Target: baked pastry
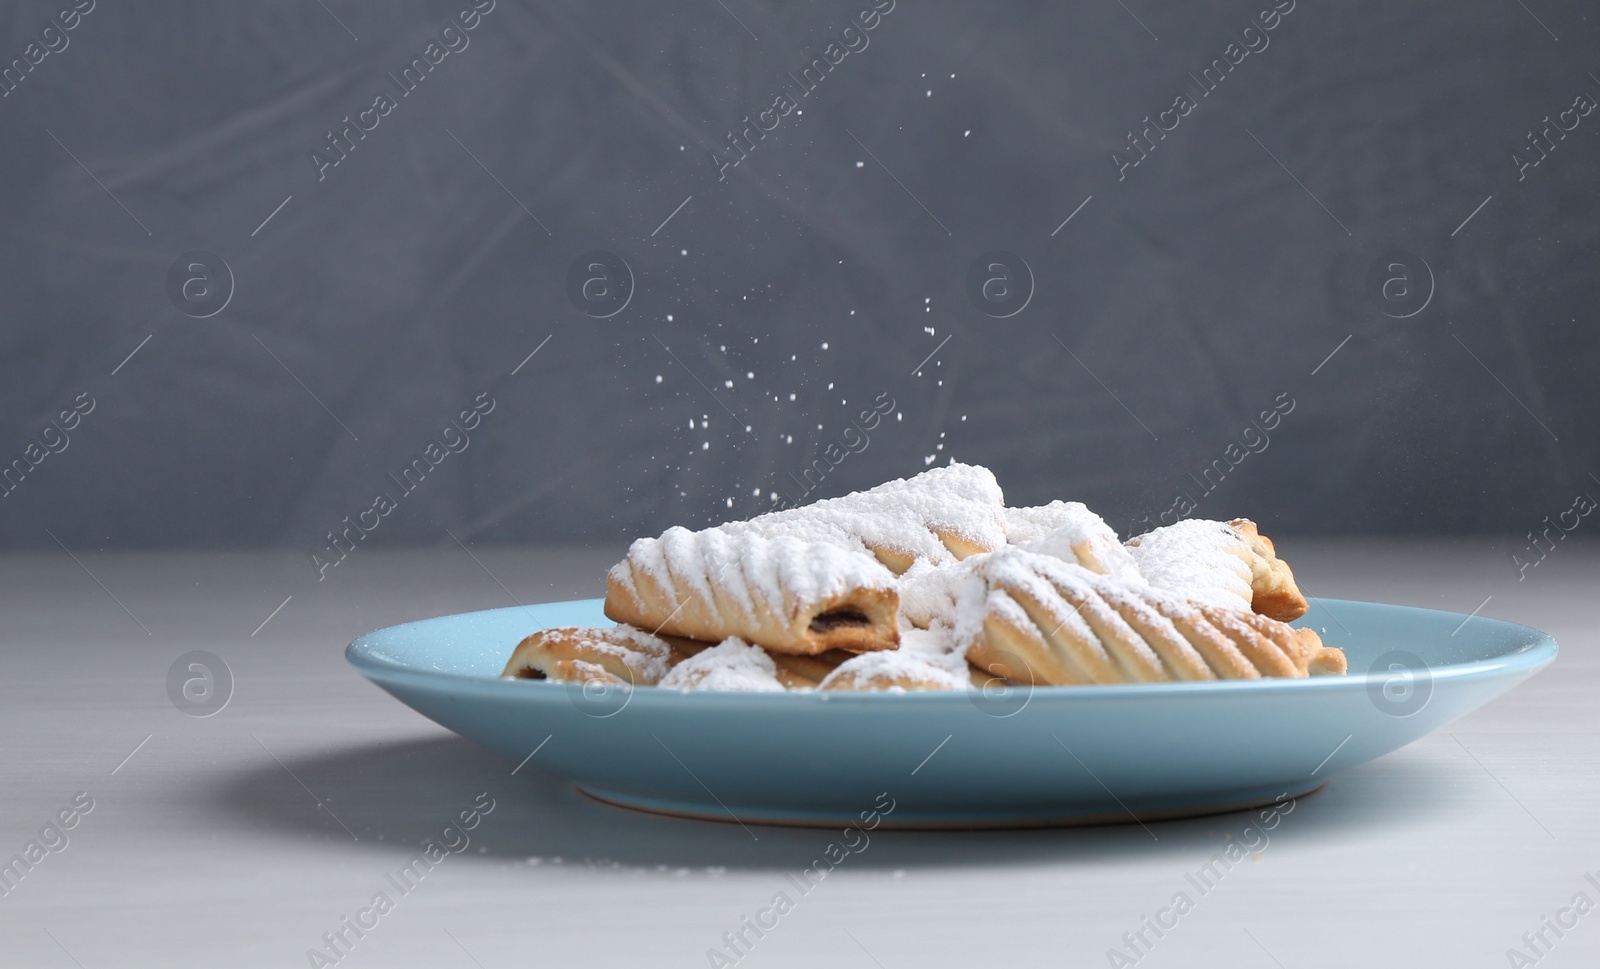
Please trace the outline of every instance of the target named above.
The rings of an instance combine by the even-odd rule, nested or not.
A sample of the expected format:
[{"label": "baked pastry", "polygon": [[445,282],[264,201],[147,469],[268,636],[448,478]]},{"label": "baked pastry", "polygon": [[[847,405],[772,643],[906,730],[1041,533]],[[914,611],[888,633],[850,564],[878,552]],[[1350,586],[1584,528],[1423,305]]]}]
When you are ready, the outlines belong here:
[{"label": "baked pastry", "polygon": [[1100,575],[1072,563],[1019,549],[1008,549],[982,558],[961,590],[956,635],[973,664],[1014,681],[1053,685],[1259,678],[1263,676],[1302,677],[1310,674],[1345,672],[1345,659],[1341,651],[1324,646],[1314,630],[1298,629],[1237,607],[1190,601],[1153,586]]},{"label": "baked pastry", "polygon": [[611,628],[557,627],[536,632],[519,643],[500,676],[513,679],[542,679],[571,682],[596,682],[645,686],[657,684],[667,673],[671,665],[684,656],[665,640],[625,624]]},{"label": "baked pastry", "polygon": [[1225,607],[1248,608],[1283,622],[1303,616],[1309,607],[1286,563],[1276,557],[1272,541],[1259,534],[1254,523],[1244,518],[1228,522],[1188,519],[1130,539],[1127,545],[1142,576],[1153,586],[1201,603]]},{"label": "baked pastry", "polygon": [[1265,536],[1260,535],[1254,521],[1240,518],[1228,522],[1228,527],[1237,533],[1249,549],[1252,591],[1252,608],[1257,612],[1282,621],[1291,621],[1304,615],[1309,610],[1309,604],[1298,587],[1288,564],[1276,556],[1274,543]]},{"label": "baked pastry", "polygon": [[1093,572],[1130,578],[1138,576],[1137,564],[1114,530],[1098,515],[1079,502],[1058,501],[1042,506],[1004,509],[1008,544],[1075,562]]},{"label": "baked pastry", "polygon": [[[894,651],[867,653],[847,659],[820,682],[817,688],[826,691],[913,691],[964,690],[974,686],[981,687],[994,677],[969,665],[955,641],[951,627],[943,622],[936,622],[927,629],[902,626],[900,647]],[[984,556],[979,556],[968,561],[978,561]]]},{"label": "baked pastry", "polygon": [[[789,689],[815,689],[840,665],[858,655],[843,650],[834,650],[813,656],[778,653],[771,654],[780,681]],[[876,653],[858,654],[861,655],[876,655]]]},{"label": "baked pastry", "polygon": [[859,651],[894,649],[898,643],[897,598],[893,576],[873,558],[826,544],[719,529],[692,532],[675,526],[659,538],[634,541],[626,558],[608,573],[605,613],[611,619],[654,632],[714,642],[733,636],[775,652],[812,655],[835,649]]},{"label": "baked pastry", "polygon": [[665,686],[683,690],[945,690],[1033,684],[1081,684],[1290,677],[1346,672],[1346,658],[1313,632],[1284,625],[1308,609],[1291,571],[1251,521],[1184,520],[1122,543],[1110,525],[1078,501],[1007,509],[995,477],[985,468],[954,463],[862,492],[697,531],[673,527],[658,538],[639,539],[608,575],[605,614],[620,624],[612,629],[560,628],[537,633],[520,642],[504,672],[505,677]]},{"label": "baked pastry", "polygon": [[846,661],[821,682],[819,689],[825,691],[893,691],[966,690],[972,686],[972,675],[965,659],[958,653],[927,653],[907,651],[894,651],[863,654]]},{"label": "baked pastry", "polygon": [[872,555],[897,575],[905,572],[918,560],[941,565],[1004,546],[1006,535],[1002,490],[987,468],[954,463],[909,478],[891,481],[868,490],[716,527],[727,532],[790,537]]},{"label": "baked pastry", "polygon": [[1248,550],[1240,537],[1224,523],[1197,519],[1187,519],[1129,539],[1127,545],[1143,578],[1152,586],[1198,603],[1236,609],[1249,609],[1253,594]]},{"label": "baked pastry", "polygon": [[771,656],[759,647],[751,645],[737,638],[729,638],[718,644],[699,652],[671,668],[659,683],[660,687],[683,690],[708,690],[754,692],[782,692],[787,687],[779,678],[779,672]]},{"label": "baked pastry", "polygon": [[926,560],[917,561],[899,578],[896,586],[900,604],[900,616],[904,623],[918,629],[927,629],[935,623],[952,624],[958,591],[972,564],[981,559],[981,555],[963,561],[944,565],[936,565]]},{"label": "baked pastry", "polygon": [[[1003,509],[1007,541],[1012,545],[1076,563],[1095,572],[1142,582],[1131,551],[1124,547],[1114,530],[1082,503],[1057,501],[1045,506]],[[948,564],[937,564],[925,559],[916,560],[900,577],[898,587],[902,619],[923,630],[935,623],[953,624],[956,597],[961,584],[981,555]]]},{"label": "baked pastry", "polygon": [[[858,654],[840,650],[831,650],[822,654],[808,655],[768,652],[775,666],[777,679],[786,689],[797,690],[815,689],[837,666]],[[664,635],[660,637],[673,647],[673,666],[718,644]]]}]

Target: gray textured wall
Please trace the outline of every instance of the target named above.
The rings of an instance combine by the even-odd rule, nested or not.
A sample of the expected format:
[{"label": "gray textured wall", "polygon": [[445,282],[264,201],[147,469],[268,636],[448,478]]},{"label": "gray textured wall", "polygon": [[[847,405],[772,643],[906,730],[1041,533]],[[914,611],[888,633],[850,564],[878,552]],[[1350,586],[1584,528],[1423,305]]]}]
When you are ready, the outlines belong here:
[{"label": "gray textured wall", "polygon": [[[469,29],[450,24],[467,2],[91,3],[69,31],[48,25],[68,0],[13,0],[0,13],[0,58],[13,64],[0,105],[0,460],[13,470],[0,503],[0,542],[8,546],[317,545],[342,518],[369,510],[378,543],[607,539],[762,511],[832,453],[816,496],[837,494],[953,458],[992,466],[1015,504],[1078,497],[1124,529],[1195,500],[1206,518],[1248,514],[1277,532],[1511,531],[1520,534],[1600,485],[1594,316],[1600,121],[1581,98],[1600,98],[1600,25],[1581,2],[1375,3],[1253,2],[912,3],[862,17],[869,0],[647,4],[499,1]],[[620,313],[595,281],[567,278],[579,256],[598,249],[622,258],[634,285]],[[1021,303],[968,272],[990,250],[1028,265],[1032,297]],[[745,117],[774,126],[720,173],[710,154]],[[347,117],[365,125],[336,166],[327,134]],[[437,65],[405,96],[398,76],[433,44]],[[1127,141],[1146,116],[1169,128],[1138,154]],[[1547,115],[1558,124],[1538,166],[1527,136]],[[798,95],[802,67],[837,58],[813,94]],[[850,420],[893,405],[862,446]],[[408,492],[390,479],[418,459],[430,472]],[[1190,475],[1227,470],[1208,495]],[[762,115],[788,90],[794,110]]]}]

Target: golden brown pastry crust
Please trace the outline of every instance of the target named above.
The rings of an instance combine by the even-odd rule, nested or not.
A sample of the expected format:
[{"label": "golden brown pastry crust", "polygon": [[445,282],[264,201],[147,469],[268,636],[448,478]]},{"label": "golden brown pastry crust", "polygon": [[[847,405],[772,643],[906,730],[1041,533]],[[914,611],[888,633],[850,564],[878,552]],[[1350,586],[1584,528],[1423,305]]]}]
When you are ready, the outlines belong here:
[{"label": "golden brown pastry crust", "polygon": [[675,527],[659,538],[633,542],[627,558],[608,573],[605,613],[611,619],[654,632],[716,643],[733,636],[776,653],[815,655],[835,649],[858,651],[893,649],[898,645],[898,597],[891,574],[866,556],[824,544],[715,530],[692,532]]},{"label": "golden brown pastry crust", "polygon": [[1301,617],[1309,610],[1309,604],[1299,589],[1288,564],[1276,556],[1273,541],[1259,533],[1256,525],[1252,520],[1240,518],[1230,521],[1226,524],[1245,541],[1250,553],[1249,559],[1252,593],[1251,607],[1256,612],[1277,620],[1287,622]]},{"label": "golden brown pastry crust", "polygon": [[1103,576],[1050,557],[1009,550],[987,559],[974,571],[978,580],[963,589],[963,612],[968,609],[967,597],[982,596],[971,605],[982,614],[979,627],[966,629],[969,662],[1013,681],[1052,685],[1288,677],[1343,672],[1343,652],[1323,645],[1314,630],[1298,629],[1257,613],[1191,603],[1156,589]]},{"label": "golden brown pastry crust", "polygon": [[952,688],[946,682],[922,675],[906,674],[890,676],[863,676],[850,671],[832,678],[819,688],[825,691],[856,692],[870,692],[896,689],[908,692],[947,691]]},{"label": "golden brown pastry crust", "polygon": [[636,685],[655,685],[673,663],[673,647],[663,640],[641,630],[620,626],[612,628],[558,627],[539,631],[523,639],[515,650],[500,676],[515,679],[543,679],[568,682],[597,682]]},{"label": "golden brown pastry crust", "polygon": [[834,650],[813,656],[807,656],[769,652],[779,670],[779,679],[787,688],[815,688],[840,665],[850,659],[854,654],[841,650]]}]

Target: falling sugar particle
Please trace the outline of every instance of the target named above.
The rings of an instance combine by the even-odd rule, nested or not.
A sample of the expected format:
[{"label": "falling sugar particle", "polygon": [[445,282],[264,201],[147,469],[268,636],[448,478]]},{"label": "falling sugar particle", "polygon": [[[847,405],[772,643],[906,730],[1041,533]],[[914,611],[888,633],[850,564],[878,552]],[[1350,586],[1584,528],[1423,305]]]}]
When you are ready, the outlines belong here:
[{"label": "falling sugar particle", "polygon": [[731,509],[734,505],[734,499],[730,497],[726,499],[726,506]]},{"label": "falling sugar particle", "polygon": [[931,97],[932,92],[931,89],[930,89],[926,91],[926,95],[924,96]]},{"label": "falling sugar particle", "polygon": [[660,384],[663,382],[663,376],[658,374],[654,379],[655,383]]},{"label": "falling sugar particle", "polygon": [[829,350],[829,342],[824,342],[820,344],[822,350]]},{"label": "falling sugar particle", "polygon": [[796,401],[796,394],[791,392],[788,396],[790,401]]},{"label": "falling sugar particle", "polygon": [[687,256],[688,253],[687,249],[680,249],[680,256]]},{"label": "falling sugar particle", "polygon": [[859,160],[855,162],[855,167],[860,168],[864,168],[864,162]]},{"label": "falling sugar particle", "polygon": [[667,314],[665,318],[667,322],[672,322],[674,318],[672,314]]},{"label": "falling sugar particle", "polygon": [[729,389],[733,388],[734,384],[732,380],[724,380],[725,387]]},{"label": "falling sugar particle", "polygon": [[969,137],[971,133],[970,129],[969,129],[964,132],[964,137]]},{"label": "falling sugar particle", "polygon": [[753,372],[747,372],[746,376],[748,380],[749,379],[754,379],[754,375]]},{"label": "falling sugar particle", "polygon": [[931,465],[936,459],[936,455],[929,455],[924,458],[925,466]]},{"label": "falling sugar particle", "polygon": [[835,383],[831,382],[828,385],[828,390],[832,390],[834,388],[834,384]]},{"label": "falling sugar particle", "polygon": [[702,447],[703,451],[709,450],[709,441],[703,442]]}]

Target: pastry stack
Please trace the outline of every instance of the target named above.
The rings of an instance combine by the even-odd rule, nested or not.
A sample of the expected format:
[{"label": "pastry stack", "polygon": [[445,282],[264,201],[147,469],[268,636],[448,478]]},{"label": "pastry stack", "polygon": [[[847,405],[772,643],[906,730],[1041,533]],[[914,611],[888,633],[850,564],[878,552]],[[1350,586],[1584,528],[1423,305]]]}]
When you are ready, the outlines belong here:
[{"label": "pastry stack", "polygon": [[900,691],[965,690],[998,680],[1029,685],[1084,685],[1344,674],[1346,658],[1310,629],[1288,626],[1309,608],[1288,566],[1251,521],[1184,520],[1123,542],[1100,517],[1077,501],[1008,509],[993,474],[983,467],[953,464],[850,495],[698,531],[675,527],[658,537],[637,540],[608,575],[605,613],[616,627],[546,629],[522,640],[505,668],[504,677],[696,690],[778,691],[793,690]]}]

